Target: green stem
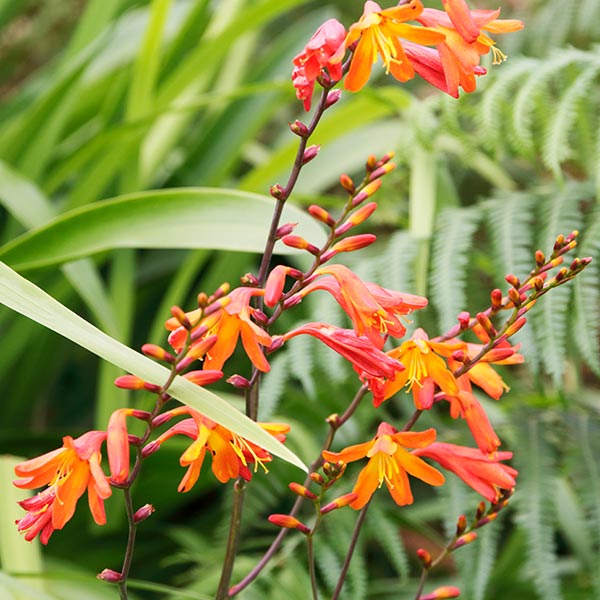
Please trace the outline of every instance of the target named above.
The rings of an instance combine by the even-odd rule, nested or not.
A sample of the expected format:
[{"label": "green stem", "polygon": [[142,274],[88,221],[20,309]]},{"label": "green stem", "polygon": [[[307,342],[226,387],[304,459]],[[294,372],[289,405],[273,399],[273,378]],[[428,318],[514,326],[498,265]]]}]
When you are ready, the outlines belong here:
[{"label": "green stem", "polygon": [[309,570],[313,600],[317,600],[319,599],[316,579],[316,575],[314,553],[314,539],[312,533],[306,537],[307,542],[308,560],[309,566]]}]

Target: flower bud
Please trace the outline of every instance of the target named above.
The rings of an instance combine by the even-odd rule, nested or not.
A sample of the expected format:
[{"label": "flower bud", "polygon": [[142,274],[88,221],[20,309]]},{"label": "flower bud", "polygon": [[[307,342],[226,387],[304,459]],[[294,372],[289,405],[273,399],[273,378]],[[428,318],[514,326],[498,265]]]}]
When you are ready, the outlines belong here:
[{"label": "flower bud", "polygon": [[445,600],[453,598],[456,598],[460,596],[460,592],[459,588],[452,586],[444,586],[436,589],[434,592],[421,596],[420,596],[419,600]]},{"label": "flower bud", "polygon": [[326,224],[331,227],[335,224],[335,219],[331,216],[327,210],[320,206],[316,205],[310,205],[308,208],[308,212],[317,220]]},{"label": "flower bud", "polygon": [[467,521],[465,516],[461,514],[457,520],[456,533],[457,537],[458,536],[462,535],[465,531],[467,527]]},{"label": "flower bud", "polygon": [[157,394],[161,392],[162,390],[162,386],[155,384],[150,383],[148,382],[144,382],[144,384],[143,389],[151,393]]},{"label": "flower bud", "polygon": [[508,296],[510,300],[513,304],[516,307],[520,306],[522,302],[521,296],[518,291],[517,289],[511,287],[508,291]]},{"label": "flower bud", "polygon": [[381,166],[389,162],[395,155],[395,151],[391,151],[387,153],[377,162],[377,167]]},{"label": "flower bud", "polygon": [[486,505],[485,502],[481,501],[478,505],[476,512],[475,519],[477,521],[481,519],[485,513],[486,509]]},{"label": "flower bud", "polygon": [[282,347],[285,341],[283,336],[273,336],[272,339],[271,343],[267,350],[267,353],[271,353],[277,350]]},{"label": "flower bud", "polygon": [[192,329],[192,325],[189,320],[182,308],[178,306],[171,306],[171,313],[178,323],[182,326],[189,331]]},{"label": "flower bud", "polygon": [[152,515],[151,514],[155,512],[155,508],[150,504],[146,504],[143,506],[134,513],[133,519],[136,524],[142,522]]},{"label": "flower bud", "polygon": [[238,374],[235,374],[226,379],[226,382],[230,384],[239,389],[246,389],[250,388],[251,384],[248,379]]},{"label": "flower bud", "polygon": [[512,274],[506,274],[505,279],[512,287],[517,288],[517,289],[521,287],[521,283],[519,279],[519,278]]},{"label": "flower bud", "polygon": [[295,228],[299,223],[290,223],[292,222],[283,224],[277,229],[276,234],[276,239],[278,240],[287,235],[291,234]]},{"label": "flower bud", "polygon": [[286,193],[284,188],[279,184],[275,184],[271,186],[269,191],[270,195],[276,199],[280,200],[286,198]]},{"label": "flower bud", "polygon": [[320,509],[320,513],[324,515],[334,510],[347,506],[353,502],[358,498],[358,494],[353,492],[346,494],[341,496],[335,499]]},{"label": "flower bud", "polygon": [[287,235],[282,238],[282,242],[287,246],[299,249],[306,250],[315,256],[319,253],[319,249],[315,246],[307,241],[303,238],[297,235]]},{"label": "flower bud", "polygon": [[353,195],[355,191],[355,186],[353,181],[352,180],[348,175],[344,174],[343,173],[340,177],[340,183],[343,188],[348,192]]},{"label": "flower bud", "polygon": [[456,541],[451,548],[451,550],[455,550],[459,548],[472,542],[477,539],[477,534],[474,532],[469,532],[459,537]]},{"label": "flower bud", "polygon": [[314,159],[318,154],[320,149],[320,145],[313,145],[306,148],[302,158],[302,164],[304,165]]},{"label": "flower bud", "polygon": [[488,335],[493,338],[497,333],[497,332],[489,318],[486,314],[482,312],[477,314],[476,317],[477,321]]},{"label": "flower bud", "polygon": [[396,165],[393,163],[388,163],[383,165],[376,168],[369,176],[369,181],[373,181],[387,174],[396,168]]},{"label": "flower bud", "polygon": [[477,528],[479,528],[493,521],[498,517],[498,513],[496,512],[492,512],[486,516],[481,519],[478,520],[475,526]]},{"label": "flower bud", "polygon": [[309,134],[309,130],[307,126],[299,120],[295,120],[294,122],[289,124],[289,127],[292,132],[302,138],[306,138]]},{"label": "flower bud", "polygon": [[153,441],[149,443],[142,449],[142,457],[145,458],[149,457],[151,455],[160,449],[160,443],[156,441]]},{"label": "flower bud", "polygon": [[315,472],[311,472],[309,476],[312,481],[318,485],[322,486],[325,482],[325,480],[321,474]]},{"label": "flower bud", "polygon": [[501,289],[495,288],[490,294],[491,307],[495,310],[499,310],[501,308],[502,304],[503,297]]},{"label": "flower bud", "polygon": [[309,499],[313,501],[317,499],[316,495],[304,486],[295,482],[291,482],[288,487],[293,492],[299,496]]},{"label": "flower bud", "polygon": [[273,514],[268,517],[269,522],[277,526],[284,528],[292,529],[296,529],[305,534],[309,534],[311,530],[297,519],[288,515],[278,514]]},{"label": "flower bud", "polygon": [[373,195],[381,187],[382,179],[377,179],[369,183],[353,198],[352,202],[352,206],[355,207],[362,203],[365,200]]},{"label": "flower bud", "polygon": [[432,559],[431,555],[427,550],[419,548],[416,552],[419,559],[425,569],[429,569],[432,563]]},{"label": "flower bud", "polygon": [[465,311],[464,311],[459,314],[457,318],[460,326],[463,331],[469,328],[471,319],[471,317],[469,313]]},{"label": "flower bud", "polygon": [[175,363],[175,357],[161,347],[154,344],[144,344],[141,349],[144,354],[149,357],[171,364]]},{"label": "flower bud", "polygon": [[259,281],[258,283],[258,279],[254,274],[250,273],[247,273],[240,277],[240,281],[243,286],[248,287],[258,287]]},{"label": "flower bud", "polygon": [[361,235],[350,236],[343,239],[333,245],[330,251],[336,253],[345,252],[349,252],[361,249],[370,245],[376,241],[376,236],[373,234],[359,234]]},{"label": "flower bud", "polygon": [[140,378],[134,375],[123,375],[114,380],[114,385],[122,389],[136,390],[140,390],[144,388],[146,382]]},{"label": "flower bud", "polygon": [[325,109],[327,109],[337,103],[341,97],[342,93],[343,92],[339,89],[334,89],[336,90],[332,90],[328,93],[324,108]]},{"label": "flower bud", "polygon": [[544,265],[546,261],[544,253],[540,250],[537,250],[535,254],[535,260],[538,267]]},{"label": "flower bud", "polygon": [[365,167],[366,167],[366,170],[370,172],[374,170],[377,166],[377,158],[372,154],[368,156]]},{"label": "flower bud", "polygon": [[100,573],[96,575],[97,579],[111,583],[118,583],[122,581],[123,577],[122,573],[117,572],[111,569],[105,569]]},{"label": "flower bud", "polygon": [[217,381],[223,377],[223,372],[219,370],[212,370],[208,369],[206,370],[196,370],[188,372],[183,375],[184,378],[199,386],[203,386],[208,385]]},{"label": "flower bud", "polygon": [[273,308],[279,301],[282,295],[285,283],[288,267],[281,265],[277,265],[269,274],[265,286],[264,302],[268,307]]},{"label": "flower bud", "polygon": [[451,358],[456,361],[462,363],[468,358],[466,354],[463,350],[457,350],[452,352]]}]

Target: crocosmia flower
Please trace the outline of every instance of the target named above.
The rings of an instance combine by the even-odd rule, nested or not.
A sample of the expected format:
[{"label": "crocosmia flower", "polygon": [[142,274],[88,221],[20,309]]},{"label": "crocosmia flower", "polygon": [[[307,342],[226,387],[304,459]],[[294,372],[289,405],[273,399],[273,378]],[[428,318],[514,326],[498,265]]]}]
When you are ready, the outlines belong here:
[{"label": "crocosmia flower", "polygon": [[436,437],[435,429],[429,429],[423,432],[400,432],[384,421],[379,426],[375,439],[368,442],[347,447],[340,452],[323,451],[322,455],[325,460],[333,462],[342,461],[346,463],[366,458],[370,460],[362,470],[352,491],[358,496],[350,505],[353,509],[360,509],[368,503],[376,489],[385,482],[394,501],[400,506],[413,503],[413,498],[407,474],[410,474],[433,486],[441,486],[446,479],[440,472],[417,457],[405,448],[423,448],[433,443]]},{"label": "crocosmia flower", "polygon": [[357,42],[352,59],[349,71],[344,83],[345,88],[354,92],[360,90],[368,80],[373,64],[380,55],[387,72],[391,73],[397,80],[404,82],[414,77],[414,69],[403,49],[400,38],[427,45],[438,44],[444,40],[444,35],[438,31],[423,27],[406,24],[405,21],[416,19],[424,9],[420,0],[413,0],[399,6],[383,9],[376,2],[369,0],[364,4],[364,12],[359,21],[351,26],[345,42],[347,48]]},{"label": "crocosmia flower", "polygon": [[[179,434],[185,435],[194,441],[180,457],[180,464],[188,469],[181,482],[178,489],[181,493],[189,491],[197,481],[207,450],[212,458],[212,470],[215,476],[221,483],[225,483],[231,479],[240,476],[249,481],[253,475],[248,465],[254,464],[255,471],[259,464],[266,470],[264,463],[272,461],[272,456],[267,451],[252,443],[187,406],[183,406],[165,413],[159,417],[161,423],[175,416],[186,415],[191,417],[178,422],[149,445],[154,451],[169,438]],[[285,435],[289,430],[289,425],[272,423],[260,423],[258,424],[282,443],[285,439]]]},{"label": "crocosmia flower", "polygon": [[478,449],[466,447],[446,443],[436,442],[426,447],[419,448],[413,451],[414,455],[427,457],[437,462],[443,468],[453,472],[467,484],[489,501],[492,502],[498,499],[501,490],[510,490],[514,488],[518,471],[511,467],[500,462],[512,458],[512,452],[498,452],[493,458],[485,454]]},{"label": "crocosmia flower", "polygon": [[112,491],[107,478],[101,469],[101,446],[106,438],[106,433],[101,431],[90,431],[75,439],[69,436],[63,437],[63,447],[19,464],[15,468],[15,474],[21,478],[13,482],[16,487],[27,489],[33,489],[48,486],[45,490],[32,497],[19,502],[20,506],[27,511],[27,515],[16,522],[20,531],[24,531],[26,540],[31,541],[39,534],[41,543],[46,544],[54,531],[62,529],[74,514],[77,502],[87,489],[90,510],[96,523],[101,525],[106,523],[104,500],[110,496]]},{"label": "crocosmia flower", "polygon": [[327,69],[332,80],[337,82],[342,76],[342,68],[341,64],[345,51],[345,43],[346,31],[343,25],[335,19],[329,19],[318,29],[308,42],[303,51],[293,59],[294,68],[292,74],[292,79],[298,99],[302,100],[306,111],[310,110],[312,96],[315,82],[321,74],[323,68]]}]

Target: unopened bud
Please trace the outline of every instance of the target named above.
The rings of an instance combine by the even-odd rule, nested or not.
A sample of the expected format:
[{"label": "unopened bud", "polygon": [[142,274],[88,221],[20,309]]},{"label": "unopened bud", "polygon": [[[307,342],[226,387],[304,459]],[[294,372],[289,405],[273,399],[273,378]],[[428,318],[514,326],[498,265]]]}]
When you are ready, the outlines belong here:
[{"label": "unopened bud", "polygon": [[457,598],[460,596],[460,592],[459,588],[452,586],[443,586],[428,594],[419,597],[419,600],[445,600],[453,598]]},{"label": "unopened bud", "polygon": [[327,210],[320,206],[316,205],[310,205],[308,208],[308,212],[316,219],[326,224],[331,227],[335,224],[335,219],[331,216]]},{"label": "unopened bud", "polygon": [[343,239],[332,246],[331,251],[336,253],[345,252],[352,252],[361,249],[370,245],[376,241],[376,236],[373,234],[359,234],[361,235],[350,236]]},{"label": "unopened bud", "polygon": [[465,311],[464,311],[460,313],[459,314],[457,318],[461,329],[461,330],[465,330],[469,328],[470,325],[471,317],[469,313]]},{"label": "unopened bud", "polygon": [[270,187],[269,192],[271,196],[278,200],[285,199],[286,197],[285,189],[279,184],[275,184]]},{"label": "unopened bud", "polygon": [[466,353],[462,350],[457,350],[452,352],[451,357],[454,360],[458,362],[463,363],[468,358]]},{"label": "unopened bud", "polygon": [[280,226],[277,230],[276,235],[276,239],[280,239],[285,236],[291,234],[294,230],[298,223],[285,223]]},{"label": "unopened bud", "polygon": [[284,528],[292,529],[296,529],[305,534],[309,534],[311,530],[297,519],[288,515],[278,514],[273,514],[268,517],[269,522],[277,526]]},{"label": "unopened bud", "polygon": [[498,515],[498,513],[497,512],[493,512],[479,520],[477,522],[475,526],[477,528],[479,528],[497,519]]},{"label": "unopened bud", "polygon": [[[568,275],[568,270],[565,266],[557,272],[555,276],[555,280],[558,282],[563,281]],[[537,290],[537,285],[536,288]]]},{"label": "unopened bud", "polygon": [[171,313],[178,323],[182,326],[189,331],[192,329],[192,325],[189,320],[184,311],[178,306],[171,306]]},{"label": "unopened bud", "polygon": [[306,250],[315,256],[319,253],[319,249],[315,246],[300,236],[296,235],[287,235],[282,238],[282,242],[287,246],[299,249]]},{"label": "unopened bud", "polygon": [[481,519],[485,513],[486,511],[486,506],[485,502],[481,501],[478,505],[476,512],[475,519],[477,521]]},{"label": "unopened bud", "polygon": [[485,313],[478,313],[476,316],[477,321],[488,335],[493,338],[497,333],[497,332],[489,318]]},{"label": "unopened bud", "polygon": [[115,386],[116,386],[122,389],[139,390],[143,389],[146,382],[140,378],[136,376],[132,375],[125,375],[117,378],[114,382]]},{"label": "unopened bud", "polygon": [[512,287],[517,288],[517,289],[521,287],[521,283],[519,279],[519,278],[512,274],[506,274],[505,279]]},{"label": "unopened bud", "polygon": [[144,382],[144,384],[143,389],[151,393],[156,394],[161,392],[162,390],[162,386],[148,382]]},{"label": "unopened bud", "polygon": [[309,476],[312,481],[318,485],[322,486],[325,482],[325,480],[321,474],[315,472],[311,472]]},{"label": "unopened bud", "polygon": [[387,153],[377,162],[377,167],[381,166],[387,163],[392,159],[393,159],[395,155],[395,151],[391,151]]},{"label": "unopened bud", "polygon": [[381,179],[378,179],[369,183],[352,199],[352,205],[354,208],[370,197],[381,187],[382,181]]},{"label": "unopened bud", "polygon": [[461,514],[457,520],[456,533],[457,537],[458,536],[462,535],[465,531],[467,527],[467,521],[465,516]]},{"label": "unopened bud", "polygon": [[298,120],[293,121],[295,122],[289,124],[289,127],[292,132],[302,138],[308,137],[309,131],[308,126]]},{"label": "unopened bud", "polygon": [[332,511],[349,505],[353,502],[358,498],[358,494],[353,492],[340,496],[321,508],[320,511],[321,514],[326,514]]},{"label": "unopened bud", "polygon": [[219,370],[214,370],[209,369],[205,370],[196,370],[188,372],[183,375],[184,378],[201,387],[215,382],[219,380],[223,377],[223,372]]},{"label": "unopened bud", "polygon": [[149,457],[151,455],[160,449],[160,443],[156,441],[153,441],[149,443],[142,449],[142,457],[145,458]]},{"label": "unopened bud", "polygon": [[264,302],[270,308],[274,307],[281,298],[285,284],[286,276],[288,272],[289,268],[284,265],[277,265],[269,274],[265,286]]},{"label": "unopened bud", "polygon": [[306,148],[302,158],[302,165],[306,164],[315,158],[318,154],[320,149],[320,145],[313,145]]},{"label": "unopened bud", "polygon": [[154,358],[157,360],[165,362],[172,364],[175,362],[175,357],[160,346],[153,344],[144,344],[141,349],[144,354],[149,357]]},{"label": "unopened bud", "polygon": [[173,416],[171,412],[166,412],[158,415],[152,420],[152,424],[154,428],[160,427],[160,426],[169,421],[172,417]]},{"label": "unopened bud", "polygon": [[419,548],[416,552],[417,556],[425,569],[430,569],[432,562],[432,558],[430,553],[426,549]]},{"label": "unopened bud", "polygon": [[367,159],[365,167],[366,167],[366,170],[370,172],[374,170],[377,166],[377,159],[375,155],[371,154]]},{"label": "unopened bud", "polygon": [[280,335],[278,336],[273,336],[272,339],[271,343],[267,349],[267,353],[271,353],[277,350],[282,347],[285,341],[284,337]]},{"label": "unopened bud", "polygon": [[239,389],[250,389],[251,385],[250,381],[246,378],[238,374],[235,374],[226,379],[226,382],[230,384]]},{"label": "unopened bud", "polygon": [[535,259],[537,266],[542,266],[546,261],[544,253],[541,250],[537,250],[535,254]]},{"label": "unopened bud", "polygon": [[387,174],[396,168],[396,165],[393,163],[387,163],[375,169],[369,176],[369,181],[373,181]]},{"label": "unopened bud", "polygon": [[501,308],[502,304],[503,297],[501,289],[495,288],[497,289],[492,290],[490,294],[491,307],[495,310],[499,310]]},{"label": "unopened bud", "polygon": [[259,309],[255,309],[253,313],[253,318],[258,324],[263,325],[267,325],[269,321],[268,317],[263,311]]},{"label": "unopened bud", "polygon": [[518,290],[512,287],[508,290],[508,296],[511,301],[515,307],[517,307],[521,305],[522,301],[521,295],[519,294]]},{"label": "unopened bud", "polygon": [[199,308],[203,308],[206,307],[209,302],[209,298],[205,292],[199,292],[197,296],[197,303]]},{"label": "unopened bud", "polygon": [[542,291],[544,284],[544,278],[538,276],[533,278],[532,281],[533,286],[537,292]]},{"label": "unopened bud", "polygon": [[555,250],[553,251],[559,251],[565,244],[565,238],[563,234],[559,234],[556,238],[553,249]]},{"label": "unopened bud", "polygon": [[317,499],[316,495],[304,486],[300,484],[295,482],[291,482],[288,487],[293,492],[299,496],[309,499],[313,501]]},{"label": "unopened bud", "polygon": [[451,548],[451,550],[455,550],[459,548],[472,542],[477,539],[477,534],[474,532],[469,532],[459,537],[456,541]]},{"label": "unopened bud", "polygon": [[343,188],[351,194],[354,194],[355,190],[355,186],[353,181],[352,180],[348,175],[344,174],[343,173],[340,177],[340,183]]},{"label": "unopened bud", "polygon": [[341,97],[342,93],[343,92],[339,89],[334,89],[336,90],[332,90],[328,93],[324,108],[327,109],[337,103]]},{"label": "unopened bud", "polygon": [[151,516],[151,514],[155,512],[155,508],[150,504],[146,504],[143,506],[134,513],[133,519],[135,523],[139,523]]},{"label": "unopened bud", "polygon": [[97,579],[111,583],[120,583],[123,579],[122,573],[117,572],[111,569],[104,569],[102,572],[96,575]]},{"label": "unopened bud", "polygon": [[252,273],[246,273],[240,277],[240,281],[243,286],[248,287],[258,287],[259,281],[258,283],[258,278]]}]

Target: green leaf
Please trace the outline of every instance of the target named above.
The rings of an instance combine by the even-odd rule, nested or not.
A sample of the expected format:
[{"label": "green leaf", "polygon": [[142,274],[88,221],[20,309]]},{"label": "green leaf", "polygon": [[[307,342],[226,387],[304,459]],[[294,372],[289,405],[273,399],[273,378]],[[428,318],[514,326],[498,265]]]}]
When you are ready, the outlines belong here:
[{"label": "green leaf", "polygon": [[[0,262],[0,302],[20,313],[71,340],[102,358],[139,377],[153,384],[162,385],[169,375],[170,371],[107,335],[74,313],[29,281]],[[173,382],[169,390],[171,396],[191,407],[243,437],[285,460],[305,470],[305,466],[298,457],[247,417],[236,410],[217,395],[178,376]]]},{"label": "green leaf", "polygon": [[[47,225],[23,235],[0,249],[0,259],[18,270],[50,266],[116,248],[203,248],[258,252],[262,252],[272,216],[273,201],[263,196],[232,190],[205,188],[187,188],[146,192],[127,195],[81,207],[62,215]],[[286,206],[282,222],[295,222],[301,224],[296,232],[316,244],[323,240],[323,231],[307,214],[292,206]],[[277,253],[288,254],[298,252],[283,246],[276,248]]]}]

